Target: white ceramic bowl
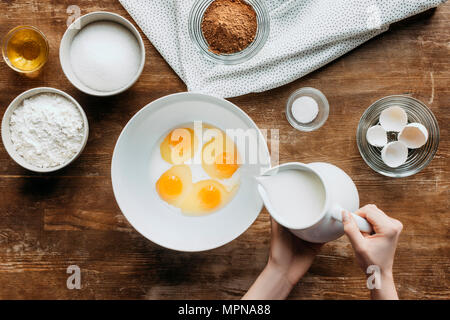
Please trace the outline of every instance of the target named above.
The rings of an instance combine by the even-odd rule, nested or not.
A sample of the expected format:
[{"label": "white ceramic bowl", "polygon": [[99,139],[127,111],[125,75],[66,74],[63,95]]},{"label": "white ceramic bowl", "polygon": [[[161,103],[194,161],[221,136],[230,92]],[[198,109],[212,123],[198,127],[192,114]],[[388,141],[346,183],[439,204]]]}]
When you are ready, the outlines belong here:
[{"label": "white ceramic bowl", "polygon": [[[81,91],[87,94],[95,96],[110,96],[118,94],[127,90],[138,80],[144,68],[146,56],[144,43],[142,37],[132,23],[123,17],[117,14],[109,12],[92,12],[79,18],[70,25],[66,31],[60,43],[60,62],[64,73],[70,82]],[[89,24],[98,21],[110,21],[118,23],[122,25],[132,32],[138,41],[141,55],[141,59],[139,69],[137,73],[130,83],[118,90],[105,92],[92,89],[81,82],[75,74],[72,68],[70,58],[70,49],[74,38],[80,30]]]},{"label": "white ceramic bowl", "polygon": [[[150,240],[166,248],[181,251],[203,251],[221,246],[235,239],[249,228],[261,211],[263,204],[257,190],[257,183],[254,178],[270,167],[270,157],[266,142],[256,125],[243,111],[233,104],[225,100],[201,94],[187,93],[180,93],[167,96],[152,102],[137,113],[128,123],[119,137],[113,154],[111,174],[114,193],[118,204],[124,215],[137,231]],[[171,129],[197,120],[201,120],[222,130],[233,129],[253,130],[257,135],[259,160],[252,164],[246,160],[240,168],[241,184],[234,198],[223,208],[207,216],[195,217],[186,216],[170,207],[160,199],[155,190],[155,186],[151,178],[151,160],[159,148],[160,139]],[[240,155],[247,154],[238,145]]]},{"label": "white ceramic bowl", "polygon": [[[6,110],[2,120],[1,133],[4,146],[11,158],[18,164],[24,168],[34,172],[43,173],[53,172],[61,169],[67,166],[75,160],[77,159],[84,149],[88,139],[89,129],[88,121],[84,111],[77,101],[73,97],[62,91],[57,89],[45,87],[39,87],[24,92],[14,99]],[[79,151],[68,161],[58,166],[46,168],[37,167],[25,161],[23,157],[18,154],[11,140],[10,131],[10,119],[15,109],[21,104],[23,100],[41,93],[49,93],[58,94],[66,98],[74,104],[78,109],[83,119],[84,125],[84,137],[82,145]]]}]

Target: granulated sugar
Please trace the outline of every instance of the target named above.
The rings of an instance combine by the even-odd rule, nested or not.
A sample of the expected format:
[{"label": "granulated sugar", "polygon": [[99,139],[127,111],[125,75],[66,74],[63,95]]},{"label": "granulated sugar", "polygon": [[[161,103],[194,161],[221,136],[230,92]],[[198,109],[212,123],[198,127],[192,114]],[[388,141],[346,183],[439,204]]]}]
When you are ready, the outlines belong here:
[{"label": "granulated sugar", "polygon": [[92,23],[83,28],[75,37],[71,46],[70,57],[73,70],[77,78],[85,85],[94,90],[105,92],[109,92],[119,90],[129,84],[138,73],[141,60],[141,55],[139,43],[135,36],[126,28],[118,23],[107,21],[101,21]]},{"label": "granulated sugar", "polygon": [[303,96],[298,98],[293,102],[292,109],[292,113],[295,119],[300,123],[304,123],[304,124],[312,122],[317,116],[319,112],[319,107],[317,101],[312,98],[308,96]]},{"label": "granulated sugar", "polygon": [[84,138],[84,123],[83,118],[76,105],[61,95],[41,93],[24,100],[15,110],[12,115],[10,121],[10,126],[11,140],[18,154],[23,157],[26,162],[37,167],[46,168],[54,167],[68,162],[81,149]]}]

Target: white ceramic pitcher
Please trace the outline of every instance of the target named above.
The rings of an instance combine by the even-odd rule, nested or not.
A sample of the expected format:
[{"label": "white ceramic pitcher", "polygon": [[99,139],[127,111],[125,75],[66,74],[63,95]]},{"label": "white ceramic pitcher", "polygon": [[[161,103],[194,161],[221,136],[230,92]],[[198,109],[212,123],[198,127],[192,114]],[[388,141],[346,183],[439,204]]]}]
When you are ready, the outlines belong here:
[{"label": "white ceramic pitcher", "polygon": [[[280,170],[301,170],[311,172],[317,176],[323,184],[325,191],[325,202],[323,210],[317,220],[310,225],[302,229],[297,229],[279,222],[283,221],[271,204],[269,197],[262,185],[258,185],[258,190],[268,211],[274,219],[302,239],[310,242],[319,243],[324,243],[340,238],[344,233],[342,219],[342,212],[344,209],[350,212],[356,211],[359,207],[359,197],[357,189],[351,178],[341,169],[333,165],[326,163],[313,163],[309,164],[297,163],[288,163],[272,168],[265,172],[262,176],[269,176],[277,174]],[[371,225],[363,218],[357,215],[352,214],[360,230],[364,232],[371,233],[372,229]]]}]

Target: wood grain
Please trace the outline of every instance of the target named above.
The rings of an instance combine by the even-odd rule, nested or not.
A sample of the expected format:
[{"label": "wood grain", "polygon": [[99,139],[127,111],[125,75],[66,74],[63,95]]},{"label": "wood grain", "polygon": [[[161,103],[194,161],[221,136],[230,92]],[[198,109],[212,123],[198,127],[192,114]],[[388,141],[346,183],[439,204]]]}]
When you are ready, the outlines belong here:
[{"label": "wood grain", "polygon": [[[90,123],[89,142],[82,156],[70,167],[56,174],[40,175],[28,172],[14,163],[0,145],[0,299],[165,299],[176,298],[215,299],[239,299],[262,270],[267,258],[270,235],[268,214],[265,210],[246,233],[228,245],[206,253],[178,253],[161,248],[140,236],[125,220],[116,204],[111,187],[110,170],[111,155],[118,136],[130,117],[149,102],[165,95],[186,90],[185,86],[149,42],[145,40],[148,59],[142,76],[134,88],[116,97],[103,99],[90,97],[76,90],[63,75],[58,59],[58,46],[66,27],[67,7],[72,4],[80,6],[83,14],[99,10],[112,11],[131,19],[118,1],[65,1],[9,0],[0,2],[0,36],[16,25],[30,24],[40,28],[49,38],[51,49],[50,61],[37,79],[29,79],[12,72],[4,62],[0,64],[0,107],[3,112],[15,96],[28,89],[39,86],[57,87],[75,97],[85,109]],[[262,129],[280,129],[280,162],[297,161],[326,161],[338,165],[353,177],[360,191],[361,203],[376,203],[389,214],[402,221],[405,227],[399,242],[394,272],[400,297],[410,299],[446,299],[450,298],[449,263],[450,136],[448,131],[450,118],[450,4],[446,3],[439,8],[395,25],[389,31],[316,72],[283,87],[262,93],[230,99],[249,114]],[[355,138],[356,126],[364,110],[375,100],[391,94],[408,94],[427,103],[438,119],[441,129],[440,149],[430,166],[415,176],[396,180],[383,177],[370,170],[358,154]],[[325,246],[309,272],[291,294],[291,299],[368,299],[363,275],[356,264],[349,241],[344,237]],[[321,130],[311,133],[300,133],[289,126],[284,113],[285,102],[292,91],[303,86],[316,87],[325,93],[331,105],[330,118]],[[72,264],[80,265],[82,272],[82,290],[66,289],[66,268]]]}]

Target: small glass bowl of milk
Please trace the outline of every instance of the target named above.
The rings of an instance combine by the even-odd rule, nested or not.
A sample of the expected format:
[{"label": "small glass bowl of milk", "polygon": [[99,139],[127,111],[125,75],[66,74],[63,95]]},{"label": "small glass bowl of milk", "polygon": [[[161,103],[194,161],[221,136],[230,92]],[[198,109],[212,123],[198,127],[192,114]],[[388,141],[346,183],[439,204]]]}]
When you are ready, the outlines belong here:
[{"label": "small glass bowl of milk", "polygon": [[295,129],[306,132],[310,132],[319,129],[327,121],[329,114],[329,104],[327,99],[323,93],[315,88],[306,87],[295,91],[288,100],[286,110],[286,116],[288,121]]}]

